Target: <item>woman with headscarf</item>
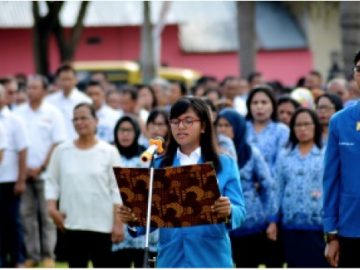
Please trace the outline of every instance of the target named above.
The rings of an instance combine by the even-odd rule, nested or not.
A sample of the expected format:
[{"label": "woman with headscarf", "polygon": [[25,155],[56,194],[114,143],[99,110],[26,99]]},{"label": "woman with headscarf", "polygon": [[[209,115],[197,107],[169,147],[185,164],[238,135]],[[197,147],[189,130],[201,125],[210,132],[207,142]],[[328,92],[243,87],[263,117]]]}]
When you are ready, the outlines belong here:
[{"label": "woman with headscarf", "polygon": [[[114,131],[115,145],[118,150],[123,167],[136,168],[145,167],[147,164],[142,163],[140,158],[141,154],[145,151],[145,147],[138,143],[138,139],[140,135],[140,127],[138,121],[133,117],[129,115],[125,115],[119,119],[115,127]],[[143,266],[144,243],[145,239],[144,236],[134,238],[129,235],[127,230],[125,227],[125,238],[123,242],[113,245],[112,249],[113,251],[113,267],[126,268],[134,267],[138,268]],[[156,230],[150,234],[149,246],[151,252],[150,257],[155,256],[158,237],[158,231]]]},{"label": "woman with headscarf", "polygon": [[249,144],[246,140],[246,121],[240,114],[233,109],[223,109],[219,114],[215,123],[217,132],[225,135],[232,139],[236,148],[238,166],[240,170],[240,177],[244,195],[247,212],[247,216],[245,222],[241,228],[234,230],[230,232],[233,255],[233,259],[237,267],[257,267],[262,262],[262,248],[265,237],[275,240],[277,236],[276,217],[277,210],[275,196],[275,185],[268,166],[260,152],[256,147]]}]

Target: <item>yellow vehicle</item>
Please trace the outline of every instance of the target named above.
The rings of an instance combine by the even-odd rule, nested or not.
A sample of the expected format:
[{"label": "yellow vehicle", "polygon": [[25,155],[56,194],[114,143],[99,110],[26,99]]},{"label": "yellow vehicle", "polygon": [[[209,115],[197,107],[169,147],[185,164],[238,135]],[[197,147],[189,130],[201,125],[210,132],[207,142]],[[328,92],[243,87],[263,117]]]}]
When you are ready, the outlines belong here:
[{"label": "yellow vehicle", "polygon": [[[87,81],[92,73],[101,72],[105,73],[109,82],[113,83],[117,85],[126,84],[137,84],[142,83],[142,78],[141,73],[140,66],[137,62],[131,61],[80,61],[72,63],[77,73],[79,81]],[[201,73],[197,71],[191,69],[168,67],[159,67],[159,77],[163,78],[170,81],[183,81],[186,85],[191,86],[195,81],[201,77]]]}]

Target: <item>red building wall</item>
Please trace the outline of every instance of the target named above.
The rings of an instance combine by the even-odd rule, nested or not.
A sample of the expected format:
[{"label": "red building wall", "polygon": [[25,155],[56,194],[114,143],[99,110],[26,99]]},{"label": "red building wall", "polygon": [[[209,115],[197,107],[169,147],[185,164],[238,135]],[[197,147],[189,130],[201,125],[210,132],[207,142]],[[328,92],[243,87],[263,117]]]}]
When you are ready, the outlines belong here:
[{"label": "red building wall", "polygon": [[[75,56],[75,60],[139,60],[140,50],[140,28],[136,26],[130,26],[126,27],[91,27],[84,30],[78,49]],[[162,62],[170,66],[192,68],[200,71],[204,74],[216,76],[219,80],[228,75],[238,75],[239,71],[237,53],[185,53],[181,51],[180,44],[178,38],[178,27],[174,25],[165,27],[162,37]],[[286,84],[291,85],[295,84],[298,78],[308,72],[313,67],[311,51],[305,49],[304,50],[272,51],[259,51],[256,60],[257,69],[263,73],[266,80],[273,80],[277,79]],[[33,39],[31,29],[0,29],[0,76],[9,75],[22,72],[28,74],[34,73],[33,48]],[[54,72],[59,64],[59,57],[57,53],[55,40],[52,38],[50,48],[50,70]],[[100,43],[96,44],[88,44],[88,38],[100,37]]]}]

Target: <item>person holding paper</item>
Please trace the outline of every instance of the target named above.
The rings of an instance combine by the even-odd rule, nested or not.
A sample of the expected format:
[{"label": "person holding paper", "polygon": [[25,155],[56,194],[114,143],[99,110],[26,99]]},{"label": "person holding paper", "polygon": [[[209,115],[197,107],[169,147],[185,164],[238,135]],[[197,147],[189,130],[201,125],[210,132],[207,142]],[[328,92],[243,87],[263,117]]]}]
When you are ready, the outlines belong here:
[{"label": "person holding paper", "polygon": [[[157,267],[205,268],[210,267],[222,268],[233,267],[231,247],[228,230],[240,227],[245,218],[245,206],[240,181],[239,171],[236,163],[232,158],[217,151],[212,123],[206,103],[201,99],[194,97],[183,97],[173,105],[170,111],[170,123],[171,131],[166,152],[163,156],[155,160],[155,166],[159,168],[173,166],[173,167],[213,162],[217,175],[219,188],[221,195],[212,206],[212,210],[219,217],[228,219],[226,223],[177,228],[160,228],[158,250]],[[127,206],[120,206],[120,216],[123,222],[127,223],[136,220],[135,216]]]}]

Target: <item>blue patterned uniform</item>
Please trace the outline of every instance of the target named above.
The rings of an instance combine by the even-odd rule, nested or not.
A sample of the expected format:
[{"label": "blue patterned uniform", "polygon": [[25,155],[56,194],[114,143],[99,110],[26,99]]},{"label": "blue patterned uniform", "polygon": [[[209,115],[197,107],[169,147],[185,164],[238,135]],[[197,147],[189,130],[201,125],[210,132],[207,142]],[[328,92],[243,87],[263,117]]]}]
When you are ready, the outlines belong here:
[{"label": "blue patterned uniform", "polygon": [[324,167],[324,152],[314,145],[310,152],[306,156],[302,156],[297,145],[293,150],[285,149],[280,153],[276,169],[276,179],[279,186],[279,203],[282,216],[282,224],[284,229],[313,230],[322,230],[322,208],[323,192],[322,183]]},{"label": "blue patterned uniform", "polygon": [[280,150],[285,146],[288,141],[289,137],[289,129],[285,124],[281,123],[270,121],[266,127],[257,134],[255,130],[252,122],[248,121],[247,124],[247,141],[251,144],[255,145],[259,149],[268,165],[273,176],[275,172],[275,166],[278,155]]},{"label": "blue patterned uniform", "polygon": [[247,235],[264,231],[270,222],[275,222],[278,209],[277,205],[275,184],[270,172],[269,168],[261,154],[256,147],[252,146],[251,149],[252,153],[250,158],[240,171],[241,184],[243,191],[247,213],[245,221],[241,228],[231,231],[231,236],[240,236]]}]

